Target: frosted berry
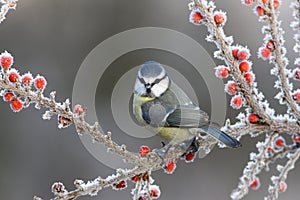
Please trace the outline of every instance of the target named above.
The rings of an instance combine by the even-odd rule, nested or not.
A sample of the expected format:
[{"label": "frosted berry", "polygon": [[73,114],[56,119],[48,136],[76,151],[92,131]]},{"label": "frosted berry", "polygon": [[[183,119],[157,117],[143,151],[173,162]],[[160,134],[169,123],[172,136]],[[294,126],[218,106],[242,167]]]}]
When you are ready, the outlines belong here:
[{"label": "frosted berry", "polygon": [[234,48],[233,50],[232,48],[232,56],[235,58],[237,58],[238,53],[239,49],[238,48]]},{"label": "frosted berry", "polygon": [[285,139],[284,138],[280,136],[281,137],[277,137],[274,142],[274,146],[280,148],[278,147],[283,147],[281,146],[285,145]]},{"label": "frosted berry", "polygon": [[261,48],[259,54],[260,52],[260,55],[264,60],[269,58],[271,54],[271,50],[270,49],[265,47],[266,48]]},{"label": "frosted berry", "polygon": [[256,13],[260,16],[261,16],[265,15],[265,11],[264,10],[261,6],[257,6],[256,9]]},{"label": "frosted berry", "polygon": [[23,103],[18,99],[14,99],[12,100],[11,101],[11,107],[13,111],[17,112],[21,110],[23,106]]},{"label": "frosted berry", "polygon": [[251,123],[258,123],[259,122],[259,118],[257,114],[252,113],[248,115],[248,121]]},{"label": "frosted berry", "polygon": [[78,104],[74,106],[74,113],[78,115],[80,115],[85,112],[86,108],[84,108],[80,105]]},{"label": "frosted berry", "polygon": [[244,74],[244,76],[245,80],[249,83],[252,83],[254,80],[254,74],[252,72],[248,72]]},{"label": "frosted berry", "polygon": [[11,67],[13,63],[13,58],[11,54],[5,51],[5,52],[0,55],[1,65],[1,66],[3,69],[7,69]]},{"label": "frosted berry", "polygon": [[255,190],[259,189],[260,185],[260,180],[257,178],[256,178],[251,182],[250,187],[251,189]]},{"label": "frosted berry", "polygon": [[150,185],[150,189],[149,187],[150,191],[150,197],[153,199],[158,199],[160,197],[161,193],[159,186],[155,185]]},{"label": "frosted berry", "polygon": [[185,161],[188,162],[192,162],[194,160],[195,156],[195,154],[191,152],[190,152],[186,154],[185,157]]},{"label": "frosted berry", "polygon": [[300,80],[300,70],[298,68],[294,70],[293,73],[293,78],[296,80]]},{"label": "frosted berry", "polygon": [[239,68],[241,72],[248,72],[250,70],[251,64],[251,63],[247,61],[244,61],[239,64]]},{"label": "frosted berry", "polygon": [[198,25],[201,24],[201,23],[203,19],[203,17],[200,11],[198,10],[193,10],[190,14],[190,15],[189,19],[191,23]]},{"label": "frosted berry", "polygon": [[229,71],[227,67],[223,66],[219,66],[216,68],[215,75],[219,78],[227,78],[229,74]]},{"label": "frosted berry", "polygon": [[279,186],[279,193],[281,193],[285,192],[287,188],[287,184],[283,181],[280,181]]},{"label": "frosted berry", "polygon": [[11,101],[14,96],[14,93],[10,92],[6,92],[3,96],[4,101],[9,102]]},{"label": "frosted berry", "polygon": [[147,155],[150,151],[150,148],[147,146],[141,146],[139,152],[139,154],[143,157]]},{"label": "frosted berry", "polygon": [[11,71],[13,72],[10,72],[8,77],[10,82],[14,83],[18,81],[19,79],[19,74],[15,71]]},{"label": "frosted berry", "polygon": [[136,182],[140,181],[140,175],[135,175],[137,176],[134,176],[130,179],[134,182]]},{"label": "frosted berry", "polygon": [[273,148],[271,147],[267,147],[267,151],[269,152],[273,151]]},{"label": "frosted berry", "polygon": [[44,89],[45,88],[47,83],[45,78],[41,76],[37,76],[34,81],[34,85],[36,89]]},{"label": "frosted berry", "polygon": [[169,161],[165,167],[165,172],[169,174],[171,174],[175,171],[176,165],[175,163],[170,161],[170,163]]},{"label": "frosted berry", "polygon": [[270,40],[266,43],[266,48],[271,49],[269,50],[274,51],[275,47],[274,41]]},{"label": "frosted berry", "polygon": [[226,92],[231,95],[233,95],[237,93],[237,84],[235,82],[231,81],[230,81],[226,84],[225,88]]},{"label": "frosted berry", "polygon": [[137,199],[140,200],[147,200],[147,197],[145,196],[141,196]]},{"label": "frosted berry", "polygon": [[241,96],[239,95],[235,95],[237,96],[232,97],[230,105],[233,106],[231,107],[235,109],[239,109],[241,108],[243,104],[243,100]]},{"label": "frosted berry", "polygon": [[224,25],[226,21],[226,17],[225,13],[221,12],[216,12],[214,15],[214,20],[216,24],[216,25],[221,26],[219,25]]},{"label": "frosted berry", "polygon": [[142,177],[143,181],[148,181],[150,177],[149,176],[148,172],[145,172]]},{"label": "frosted berry", "polygon": [[300,101],[300,90],[298,90],[294,92],[293,95],[293,99],[297,102],[299,103]]},{"label": "frosted berry", "polygon": [[71,122],[72,122],[69,118],[59,115],[58,116],[58,127],[61,128],[65,128],[69,126],[70,126]]},{"label": "frosted berry", "polygon": [[31,85],[31,84],[33,80],[33,78],[31,74],[30,73],[26,73],[28,74],[23,75],[21,81],[22,81],[22,85]]},{"label": "frosted berry", "polygon": [[253,0],[244,0],[244,4],[247,5],[251,5],[253,2]]},{"label": "frosted berry", "polygon": [[61,194],[65,192],[66,192],[65,187],[63,184],[64,183],[58,182],[57,182],[53,184],[51,188],[53,193],[56,194]]},{"label": "frosted berry", "polygon": [[280,4],[279,0],[274,0],[274,9],[278,9],[280,5]]},{"label": "frosted berry", "polygon": [[292,135],[292,138],[294,142],[299,143],[300,143],[300,135],[295,133],[295,134]]},{"label": "frosted berry", "polygon": [[240,60],[245,60],[249,59],[250,55],[249,50],[247,49],[243,49],[239,50],[237,54],[237,58]]},{"label": "frosted berry", "polygon": [[113,183],[113,188],[117,190],[123,189],[127,187],[127,185],[126,181],[122,180],[121,182],[114,184]]}]

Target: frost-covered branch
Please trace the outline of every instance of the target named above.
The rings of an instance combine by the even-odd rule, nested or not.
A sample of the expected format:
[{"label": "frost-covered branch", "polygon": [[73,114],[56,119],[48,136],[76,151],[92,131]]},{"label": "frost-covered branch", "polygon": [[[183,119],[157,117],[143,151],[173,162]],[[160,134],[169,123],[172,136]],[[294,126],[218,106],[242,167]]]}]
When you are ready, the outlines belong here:
[{"label": "frost-covered branch", "polygon": [[[237,189],[232,192],[231,199],[241,199],[248,193],[249,187],[253,189],[257,189],[260,183],[257,177],[261,172],[262,168],[268,170],[268,166],[272,160],[273,163],[279,158],[288,156],[292,152],[299,151],[299,124],[300,110],[298,104],[300,101],[300,90],[293,91],[293,86],[288,79],[293,77],[296,80],[300,80],[300,71],[297,67],[293,72],[287,69],[288,61],[284,44],[283,31],[281,27],[281,23],[278,19],[279,13],[278,9],[282,2],[278,0],[242,0],[243,4],[255,6],[254,12],[259,16],[259,21],[267,24],[262,29],[265,36],[263,46],[258,49],[258,56],[264,60],[269,60],[274,66],[270,73],[278,77],[274,87],[281,91],[275,97],[282,104],[286,104],[288,108],[286,115],[275,115],[275,110],[269,107],[269,104],[262,93],[258,91],[257,87],[258,83],[254,82],[255,76],[252,68],[254,64],[249,60],[250,52],[248,48],[240,45],[233,45],[233,37],[225,35],[223,28],[227,20],[226,13],[217,9],[213,1],[201,0],[194,0],[189,4],[190,14],[190,22],[196,25],[205,25],[210,33],[205,40],[215,43],[218,49],[214,54],[214,57],[224,61],[226,65],[217,65],[215,74],[219,78],[230,79],[225,86],[225,91],[230,95],[234,95],[231,99],[231,106],[235,109],[245,108],[246,113],[241,113],[237,116],[238,122],[232,125],[228,120],[222,130],[238,138],[246,134],[254,136],[264,133],[266,138],[264,143],[257,143],[258,154],[252,153],[248,164],[245,168]],[[291,5],[294,11],[293,13],[295,20],[291,25],[295,31],[298,31],[294,37],[296,44],[294,47],[295,52],[299,53],[299,24],[299,0]],[[283,133],[289,135],[293,138],[293,144],[287,146],[283,137],[277,137],[278,133]],[[278,179],[274,184],[276,187],[284,184],[283,180]],[[275,197],[271,195],[274,200],[278,197],[278,189],[271,192],[276,193]],[[300,64],[299,58],[296,58],[295,64]],[[292,168],[286,167],[285,174]],[[290,166],[290,160],[285,166]],[[279,129],[287,129],[284,131],[279,131]],[[294,156],[293,163],[297,160]]]},{"label": "frost-covered branch", "polygon": [[0,23],[2,23],[6,18],[6,16],[9,10],[13,9],[14,10],[16,9],[17,3],[18,0],[1,0],[0,2],[2,5],[1,4],[0,15]]}]

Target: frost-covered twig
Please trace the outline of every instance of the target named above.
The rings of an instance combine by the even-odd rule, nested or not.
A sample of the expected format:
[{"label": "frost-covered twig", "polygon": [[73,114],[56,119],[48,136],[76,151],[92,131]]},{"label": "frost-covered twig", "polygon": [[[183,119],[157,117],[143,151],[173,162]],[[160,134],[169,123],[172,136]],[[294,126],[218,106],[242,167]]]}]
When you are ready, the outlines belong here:
[{"label": "frost-covered twig", "polygon": [[273,186],[269,186],[269,188],[268,190],[270,194],[269,196],[264,199],[267,200],[276,200],[278,197],[278,195],[286,190],[287,186],[286,182],[285,182],[289,171],[293,169],[295,165],[295,162],[299,159],[300,155],[300,149],[297,149],[297,151],[293,153],[288,153],[286,157],[288,158],[288,161],[285,166],[278,165],[276,169],[280,172],[279,176],[272,176],[271,179],[274,185]]},{"label": "frost-covered twig", "polygon": [[2,5],[1,4],[0,15],[0,23],[2,23],[6,18],[6,14],[7,14],[9,10],[13,9],[15,10],[17,5],[17,1],[19,0],[1,0],[0,2]]}]

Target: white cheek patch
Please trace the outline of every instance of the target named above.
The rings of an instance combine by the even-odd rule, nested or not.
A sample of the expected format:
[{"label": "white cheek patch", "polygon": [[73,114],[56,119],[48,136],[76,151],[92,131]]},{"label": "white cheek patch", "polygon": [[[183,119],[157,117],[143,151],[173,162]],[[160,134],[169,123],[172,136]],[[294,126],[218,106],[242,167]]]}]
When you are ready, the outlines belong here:
[{"label": "white cheek patch", "polygon": [[151,90],[155,97],[159,97],[168,89],[169,85],[169,79],[170,78],[166,77],[158,83],[154,85],[153,85]]},{"label": "white cheek patch", "polygon": [[134,88],[134,92],[139,95],[142,95],[146,93],[146,90],[144,84],[141,83],[139,79],[136,79],[135,87]]}]

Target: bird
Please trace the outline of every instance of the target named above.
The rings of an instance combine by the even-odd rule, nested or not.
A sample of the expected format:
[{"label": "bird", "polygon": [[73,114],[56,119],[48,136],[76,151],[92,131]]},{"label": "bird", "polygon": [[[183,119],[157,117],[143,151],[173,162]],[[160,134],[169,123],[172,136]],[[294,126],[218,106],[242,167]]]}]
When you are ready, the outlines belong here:
[{"label": "bird", "polygon": [[208,114],[201,110],[199,106],[192,102],[188,96],[171,78],[161,64],[155,61],[147,61],[141,65],[138,71],[133,92],[132,111],[136,121],[140,126],[144,126],[158,134],[163,139],[168,141],[169,147],[176,145],[182,146],[186,152],[189,151],[197,152],[199,148],[197,140],[201,135],[206,134],[211,136],[228,146],[234,148],[241,146],[240,141],[220,130],[219,125],[210,121]]}]

